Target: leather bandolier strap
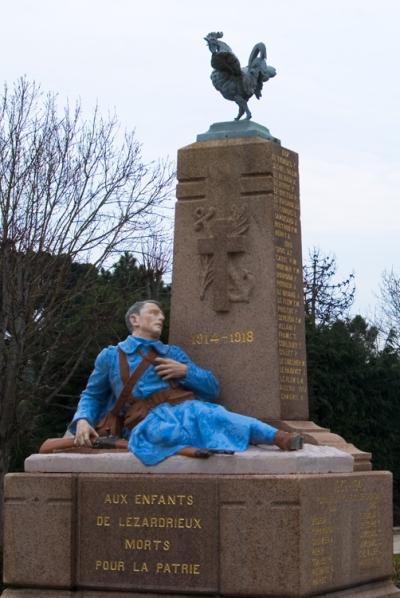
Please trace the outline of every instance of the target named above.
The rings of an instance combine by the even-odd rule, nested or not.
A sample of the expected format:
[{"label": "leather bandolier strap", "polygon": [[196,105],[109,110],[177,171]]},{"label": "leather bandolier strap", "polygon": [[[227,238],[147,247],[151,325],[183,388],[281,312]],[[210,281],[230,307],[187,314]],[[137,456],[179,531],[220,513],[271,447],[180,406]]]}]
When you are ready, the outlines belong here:
[{"label": "leather bandolier strap", "polygon": [[[170,388],[160,390],[143,399],[135,399],[132,395],[132,391],[134,384],[131,384],[129,374],[127,358],[125,353],[119,351],[120,375],[124,384],[124,388],[120,396],[124,393],[124,401],[129,403],[123,422],[124,427],[131,429],[146,417],[150,410],[156,406],[166,402],[172,404],[177,404],[194,398],[194,394],[190,391],[178,387],[175,382],[170,381]],[[139,367],[147,360],[147,365],[142,365],[142,373],[148,365],[152,364],[157,356],[155,351],[152,348],[145,356],[139,351],[143,359]],[[134,373],[136,374],[138,367]]]},{"label": "leather bandolier strap", "polygon": [[126,402],[132,400],[132,390],[136,383],[147,368],[155,362],[153,361],[157,358],[157,354],[155,350],[151,348],[147,354],[144,354],[139,350],[142,360],[131,374],[129,374],[129,367],[126,353],[120,350],[118,351],[120,372],[121,379],[123,384],[123,388],[117,401],[111,411],[114,415],[118,415]]},{"label": "leather bandolier strap", "polygon": [[[125,423],[121,415],[121,411],[130,398],[134,386],[140,377],[144,372],[154,361],[158,354],[151,348],[148,354],[144,355],[140,352],[142,359],[132,373],[129,376],[129,368],[126,354],[120,350],[118,351],[119,359],[120,374],[123,384],[122,390],[115,404],[111,410],[96,423],[95,428],[100,437],[104,437],[111,436],[120,437]],[[137,423],[141,419],[137,419]],[[144,412],[142,408],[141,413]]]}]

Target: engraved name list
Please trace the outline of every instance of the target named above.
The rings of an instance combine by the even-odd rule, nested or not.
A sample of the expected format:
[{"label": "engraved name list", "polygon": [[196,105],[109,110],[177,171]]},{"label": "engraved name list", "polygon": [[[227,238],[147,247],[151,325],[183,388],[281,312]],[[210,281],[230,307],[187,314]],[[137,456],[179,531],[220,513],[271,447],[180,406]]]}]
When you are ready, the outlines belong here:
[{"label": "engraved name list", "polygon": [[279,154],[272,154],[273,166],[274,196],[274,218],[275,260],[276,266],[275,275],[278,329],[278,343],[281,401],[306,400],[307,392],[303,313],[301,252],[298,177],[297,166],[290,152],[282,149]]}]

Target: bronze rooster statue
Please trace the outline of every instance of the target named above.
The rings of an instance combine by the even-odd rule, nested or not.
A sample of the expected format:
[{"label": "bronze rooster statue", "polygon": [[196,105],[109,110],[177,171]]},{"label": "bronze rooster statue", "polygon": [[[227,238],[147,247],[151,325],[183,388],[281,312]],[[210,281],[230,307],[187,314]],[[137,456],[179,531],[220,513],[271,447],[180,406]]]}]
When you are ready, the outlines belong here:
[{"label": "bronze rooster statue", "polygon": [[259,43],[255,45],[250,55],[247,67],[241,68],[239,61],[227,44],[220,39],[224,36],[222,32],[211,32],[204,38],[212,54],[211,65],[214,69],[211,74],[211,79],[214,86],[222,95],[226,99],[236,102],[239,107],[239,111],[235,120],[239,120],[245,112],[248,120],[252,116],[247,104],[248,100],[254,95],[260,99],[263,83],[276,75],[276,69],[266,64],[266,48],[264,43]]}]

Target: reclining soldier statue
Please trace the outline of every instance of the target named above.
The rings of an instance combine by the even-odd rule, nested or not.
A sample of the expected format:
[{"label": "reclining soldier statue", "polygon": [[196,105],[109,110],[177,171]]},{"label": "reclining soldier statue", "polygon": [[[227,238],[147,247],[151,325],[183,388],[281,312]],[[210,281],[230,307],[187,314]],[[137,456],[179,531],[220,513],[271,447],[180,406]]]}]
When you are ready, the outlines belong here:
[{"label": "reclining soldier statue", "polygon": [[165,344],[159,340],[164,320],[164,315],[158,302],[149,300],[136,303],[127,310],[126,322],[131,335],[117,345],[107,347],[97,356],[94,369],[82,394],[75,414],[69,428],[74,436],[75,447],[107,446],[107,442],[99,443],[100,437],[107,436],[124,438],[130,451],[147,466],[154,465],[174,454],[187,454],[191,456],[207,456],[215,452],[233,452],[246,450],[250,444],[274,444],[284,450],[297,450],[303,447],[303,438],[300,434],[283,432],[254,418],[231,412],[214,402],[219,395],[219,383],[212,373],[197,366],[179,347]]}]

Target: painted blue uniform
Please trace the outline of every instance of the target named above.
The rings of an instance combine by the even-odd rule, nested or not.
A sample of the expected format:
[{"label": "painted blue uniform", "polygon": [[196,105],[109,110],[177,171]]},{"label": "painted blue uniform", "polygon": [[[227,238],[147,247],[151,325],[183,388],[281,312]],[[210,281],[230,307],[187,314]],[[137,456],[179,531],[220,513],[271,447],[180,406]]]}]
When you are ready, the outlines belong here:
[{"label": "painted blue uniform", "polygon": [[[118,350],[124,351],[127,356],[130,374],[142,360],[138,349],[145,353],[152,347],[161,357],[173,359],[187,365],[187,375],[177,381],[178,385],[193,392],[196,398],[174,405],[163,403],[153,408],[144,419],[131,430],[125,428],[122,435],[129,440],[129,450],[146,465],[154,465],[185,447],[235,451],[244,451],[250,443],[272,443],[277,429],[254,418],[230,412],[220,405],[213,403],[219,393],[219,384],[212,373],[199,367],[190,360],[186,353],[176,346],[163,344],[160,340],[150,340],[129,336],[116,346],[109,346],[97,356],[94,369],[82,394],[76,412],[69,428],[74,434],[77,420],[86,419],[93,427],[114,405],[123,388],[119,367]],[[141,400],[158,391],[169,388],[169,384],[158,376],[152,364],[145,371],[135,385],[132,392],[135,399]]]}]

